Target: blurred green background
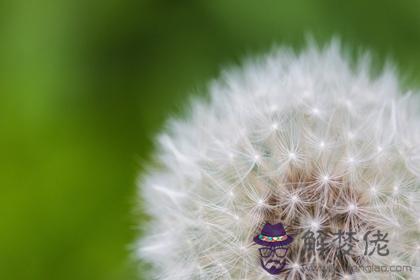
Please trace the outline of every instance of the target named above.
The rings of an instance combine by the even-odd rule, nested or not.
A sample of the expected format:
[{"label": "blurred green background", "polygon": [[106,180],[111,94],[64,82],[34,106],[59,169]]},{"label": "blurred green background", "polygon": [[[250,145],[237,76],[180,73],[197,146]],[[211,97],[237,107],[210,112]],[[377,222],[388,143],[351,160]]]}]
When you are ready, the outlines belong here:
[{"label": "blurred green background", "polygon": [[208,80],[217,77],[221,67],[238,63],[244,55],[264,53],[275,43],[301,48],[307,32],[320,42],[326,42],[334,35],[339,35],[346,46],[371,49],[379,61],[391,57],[404,75],[404,86],[420,86],[420,1],[344,1],[322,0],[269,1],[221,0],[198,1],[154,0],[147,1],[121,0],[84,1],[77,0],[0,1],[0,158],[0,280],[28,279],[53,280],[105,279],[144,279],[135,275],[141,266],[130,260],[130,244],[135,240],[138,221],[145,218],[140,214],[135,214],[136,178],[151,155],[154,135],[163,125],[166,118],[180,112],[188,97],[202,89]]}]

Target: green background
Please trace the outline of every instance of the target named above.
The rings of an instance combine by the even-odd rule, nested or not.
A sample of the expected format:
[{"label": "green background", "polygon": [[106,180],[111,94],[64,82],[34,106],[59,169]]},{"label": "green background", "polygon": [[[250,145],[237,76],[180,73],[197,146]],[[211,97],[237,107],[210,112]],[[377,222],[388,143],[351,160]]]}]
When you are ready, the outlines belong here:
[{"label": "green background", "polygon": [[145,218],[135,211],[137,177],[151,155],[153,147],[153,135],[163,127],[165,119],[180,112],[191,95],[200,93],[207,81],[216,77],[222,67],[238,63],[246,55],[263,53],[275,44],[284,44],[300,49],[305,41],[305,34],[311,34],[320,43],[326,42],[337,34],[347,47],[371,49],[378,62],[390,57],[402,72],[405,86],[420,86],[420,1],[315,1],[268,1],[220,0],[198,1],[155,0],[151,1],[117,0],[87,1],[75,0],[1,1],[0,4],[0,209],[0,279],[80,280],[136,279],[136,273],[142,266],[129,260],[131,243],[135,240],[138,223]]}]

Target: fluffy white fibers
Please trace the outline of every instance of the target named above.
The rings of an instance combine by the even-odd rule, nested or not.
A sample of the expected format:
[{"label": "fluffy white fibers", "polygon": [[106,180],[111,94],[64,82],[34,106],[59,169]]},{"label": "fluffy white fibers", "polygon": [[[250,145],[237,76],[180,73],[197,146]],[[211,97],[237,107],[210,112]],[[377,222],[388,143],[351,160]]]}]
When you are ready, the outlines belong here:
[{"label": "fluffy white fibers", "polygon": [[[189,117],[170,121],[166,130],[159,135],[156,162],[140,180],[141,204],[150,218],[136,248],[140,259],[151,264],[148,279],[186,280],[195,279],[419,279],[417,268],[420,262],[420,195],[419,191],[420,161],[420,103],[415,94],[402,94],[394,71],[387,68],[379,75],[372,77],[369,60],[365,55],[353,66],[343,57],[339,44],[334,42],[322,49],[311,45],[298,55],[288,49],[278,49],[263,57],[248,62],[240,68],[228,70],[209,87],[209,100],[192,101]],[[294,238],[288,252],[286,269],[278,275],[271,275],[262,269],[257,245],[253,242],[253,237],[259,234],[264,223],[281,223]],[[302,236],[308,230],[325,232],[330,242],[336,232],[356,232],[358,241],[348,254],[339,256],[337,247],[333,241],[323,254],[306,252]],[[363,233],[379,230],[387,235],[389,255],[365,254]],[[355,266],[411,265],[413,270],[382,273],[350,269]],[[320,269],[307,270],[310,265],[334,267],[327,273]]]}]

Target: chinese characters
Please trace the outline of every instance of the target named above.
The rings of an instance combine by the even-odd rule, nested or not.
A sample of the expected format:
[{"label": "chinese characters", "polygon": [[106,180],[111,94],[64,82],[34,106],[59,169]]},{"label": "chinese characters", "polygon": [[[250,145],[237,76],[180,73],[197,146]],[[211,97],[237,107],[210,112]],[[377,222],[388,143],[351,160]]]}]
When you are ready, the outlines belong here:
[{"label": "chinese characters", "polygon": [[385,256],[389,255],[388,242],[390,241],[387,239],[388,233],[383,233],[379,230],[366,232],[363,236],[363,240],[356,239],[356,236],[358,236],[357,232],[352,231],[346,232],[339,230],[334,233],[327,233],[320,231],[315,232],[308,230],[303,234],[304,248],[306,252],[313,253],[317,252],[320,256],[324,256],[331,246],[336,246],[338,256],[343,256],[351,254],[353,249],[357,243],[362,242],[364,243],[364,256],[372,256],[375,252],[380,256]]}]

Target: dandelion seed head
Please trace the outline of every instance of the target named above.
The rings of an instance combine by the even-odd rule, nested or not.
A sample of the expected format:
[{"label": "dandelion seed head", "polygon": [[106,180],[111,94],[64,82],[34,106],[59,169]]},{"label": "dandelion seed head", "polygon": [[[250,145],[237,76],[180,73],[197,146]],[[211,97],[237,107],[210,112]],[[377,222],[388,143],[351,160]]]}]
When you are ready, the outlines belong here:
[{"label": "dandelion seed head", "polygon": [[[350,274],[345,268],[354,261],[365,260],[368,264],[381,265],[380,256],[364,256],[360,250],[355,250],[344,259],[334,260],[335,278],[330,278],[304,271],[302,265],[320,265],[331,262],[330,256],[337,252],[333,244],[325,256],[306,257],[298,235],[308,229],[335,232],[342,230],[377,229],[389,233],[390,245],[410,249],[398,256],[393,255],[383,259],[389,261],[406,255],[412,266],[420,267],[418,236],[420,229],[419,207],[420,173],[420,105],[417,95],[402,95],[395,72],[389,69],[372,79],[369,64],[362,60],[353,67],[342,54],[338,43],[334,42],[322,49],[312,45],[299,54],[283,49],[276,50],[266,56],[235,69],[226,71],[208,87],[209,99],[192,101],[188,116],[182,119],[171,119],[165,129],[156,139],[156,152],[150,165],[139,181],[141,207],[149,217],[147,224],[141,224],[142,234],[135,247],[138,257],[151,265],[148,279],[177,280],[201,279],[205,280],[226,279],[279,279],[265,273],[259,261],[258,249],[251,237],[256,236],[264,223],[284,223],[287,231],[295,236],[295,241],[288,251],[288,270],[281,275],[288,279],[357,279],[360,274]],[[413,279],[417,276],[395,273],[395,279],[402,279],[407,275]],[[363,279],[377,279],[377,274],[367,274]],[[356,234],[362,239],[364,231]]]}]

